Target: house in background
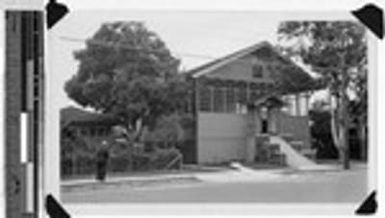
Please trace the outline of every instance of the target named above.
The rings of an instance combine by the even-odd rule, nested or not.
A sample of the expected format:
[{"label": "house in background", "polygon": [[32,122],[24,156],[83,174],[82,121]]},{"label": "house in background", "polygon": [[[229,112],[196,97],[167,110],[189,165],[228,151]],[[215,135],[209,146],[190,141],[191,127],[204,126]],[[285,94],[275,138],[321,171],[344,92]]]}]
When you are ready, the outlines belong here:
[{"label": "house in background", "polygon": [[99,145],[102,141],[111,138],[111,133],[112,127],[118,124],[119,120],[111,115],[97,114],[99,113],[91,112],[78,108],[69,106],[60,110],[60,115],[61,123],[60,121],[61,135],[62,139],[75,140],[82,141],[89,145]]},{"label": "house in background", "polygon": [[100,147],[102,141],[111,139],[112,135],[112,127],[118,123],[118,119],[110,115],[101,114],[70,106],[60,110],[60,169],[61,177],[64,178],[79,175],[88,175],[94,172],[95,153]]},{"label": "house in background", "polygon": [[233,160],[249,162],[270,162],[293,165],[311,163],[310,159],[315,153],[311,146],[308,112],[309,99],[313,91],[320,88],[319,83],[301,68],[290,60],[284,57],[271,45],[267,42],[261,42],[187,72],[188,78],[194,85],[194,115],[196,119],[196,125],[195,162],[199,164],[228,162]]}]

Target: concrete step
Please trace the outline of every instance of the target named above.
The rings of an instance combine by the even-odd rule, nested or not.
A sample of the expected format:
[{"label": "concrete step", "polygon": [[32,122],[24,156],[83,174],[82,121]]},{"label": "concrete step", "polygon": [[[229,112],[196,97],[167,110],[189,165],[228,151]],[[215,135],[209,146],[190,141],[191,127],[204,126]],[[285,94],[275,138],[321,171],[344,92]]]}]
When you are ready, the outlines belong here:
[{"label": "concrete step", "polygon": [[284,139],[285,141],[290,142],[294,140],[294,138],[293,134],[289,133],[282,133],[278,136]]},{"label": "concrete step", "polygon": [[270,141],[269,140],[270,135],[268,134],[256,134],[255,136],[257,141],[264,142]]},{"label": "concrete step", "polygon": [[302,141],[296,140],[298,141],[293,141],[289,142],[292,147],[298,151],[300,151],[305,148],[306,148],[305,145],[306,144]]},{"label": "concrete step", "polygon": [[280,137],[275,136],[270,138],[270,143],[275,143],[280,144],[280,152],[286,155],[285,160],[286,164],[290,167],[294,168],[295,169],[303,169],[316,168],[318,167],[316,163],[313,160],[306,157],[292,147],[287,141]]},{"label": "concrete step", "polygon": [[273,164],[283,166],[287,165],[286,164],[286,155],[281,153],[277,154],[271,154],[268,161],[269,164]]},{"label": "concrete step", "polygon": [[280,152],[280,145],[278,144],[268,144],[269,153],[272,154],[279,154]]}]

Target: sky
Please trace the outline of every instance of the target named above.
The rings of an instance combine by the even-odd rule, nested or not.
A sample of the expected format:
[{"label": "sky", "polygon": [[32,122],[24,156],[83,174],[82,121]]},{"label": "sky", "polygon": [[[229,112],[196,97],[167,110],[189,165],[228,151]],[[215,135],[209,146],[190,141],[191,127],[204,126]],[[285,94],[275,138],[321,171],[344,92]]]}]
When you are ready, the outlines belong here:
[{"label": "sky", "polygon": [[[90,11],[78,10],[72,12],[52,28],[47,36],[49,69],[53,73],[51,85],[55,91],[55,102],[60,107],[76,104],[66,97],[63,87],[65,83],[72,75],[76,74],[78,63],[73,57],[74,51],[84,48],[84,39],[91,37],[104,22],[123,21],[142,21],[148,29],[157,33],[175,56],[181,60],[181,69],[188,70],[215,59],[262,41],[268,41],[273,44],[277,44],[277,27],[281,21],[298,19],[298,13],[258,12],[212,12],[166,11],[131,11],[127,10],[103,11]],[[331,17],[324,13],[317,17]]]}]

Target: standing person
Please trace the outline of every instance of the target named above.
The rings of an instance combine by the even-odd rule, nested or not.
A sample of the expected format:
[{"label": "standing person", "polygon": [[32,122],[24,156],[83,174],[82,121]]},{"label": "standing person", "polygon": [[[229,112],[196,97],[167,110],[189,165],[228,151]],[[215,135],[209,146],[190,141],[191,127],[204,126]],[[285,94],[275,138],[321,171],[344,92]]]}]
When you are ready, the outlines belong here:
[{"label": "standing person", "polygon": [[104,181],[106,176],[107,170],[107,165],[109,157],[109,154],[108,145],[107,141],[103,141],[100,149],[97,151],[96,156],[96,179],[102,182],[103,181]]}]

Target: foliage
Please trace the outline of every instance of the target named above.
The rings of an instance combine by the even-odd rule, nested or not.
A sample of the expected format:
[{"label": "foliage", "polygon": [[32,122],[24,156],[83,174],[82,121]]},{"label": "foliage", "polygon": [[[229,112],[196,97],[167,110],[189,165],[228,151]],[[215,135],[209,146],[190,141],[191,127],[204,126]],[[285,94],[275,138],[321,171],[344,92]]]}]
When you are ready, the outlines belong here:
[{"label": "foliage", "polygon": [[367,46],[364,26],[358,23],[349,21],[326,22],[322,21],[309,22],[291,21],[281,23],[278,29],[279,37],[280,41],[283,42],[284,49],[291,57],[301,57],[302,61],[311,67],[313,71],[317,72],[323,75],[329,83],[329,87],[334,94],[339,95],[338,91],[341,87],[345,88],[345,92],[348,90],[355,92],[355,89],[366,75],[367,53]]},{"label": "foliage", "polygon": [[327,83],[330,93],[334,98],[335,106],[331,112],[331,129],[334,142],[339,148],[340,156],[344,163],[344,168],[349,168],[349,163],[348,128],[350,120],[348,105],[349,100],[356,99],[361,100],[362,94],[356,91],[366,89],[364,85],[366,82],[362,83],[366,77],[367,51],[365,28],[358,23],[350,21],[290,21],[281,23],[278,29],[279,39],[286,53],[292,57],[300,58],[304,64],[309,65],[313,71],[321,74]]},{"label": "foliage", "polygon": [[70,129],[66,128],[64,128],[61,133],[60,141],[61,147],[61,157],[65,159],[68,158],[74,158],[86,156],[90,154],[95,153],[95,149],[94,147],[90,147],[82,138],[76,136]]},{"label": "foliage", "polygon": [[182,127],[180,123],[180,118],[178,115],[174,114],[175,115],[168,116],[164,116],[158,119],[156,124],[152,131],[144,135],[146,141],[152,141],[173,142],[182,140],[184,137],[184,132]]},{"label": "foliage", "polygon": [[323,99],[318,99],[320,100],[316,100],[312,103],[311,107],[313,111],[325,111],[329,106],[330,108],[330,104],[327,101]]},{"label": "foliage", "polygon": [[317,149],[317,159],[331,159],[338,158],[338,152],[334,144],[330,127],[331,117],[330,112],[325,110],[313,110],[309,112],[309,117],[312,122],[311,129],[312,142],[312,146]]},{"label": "foliage", "polygon": [[174,148],[170,148],[168,149],[157,149],[152,153],[150,161],[150,168],[152,169],[163,170],[167,167],[177,168],[180,165],[176,165],[175,163],[169,166],[169,164],[173,163],[173,161],[177,158],[181,157],[181,155],[178,149]]},{"label": "foliage", "polygon": [[357,77],[355,82],[356,84],[354,88],[355,88],[355,90],[356,98],[353,99],[349,101],[348,109],[350,114],[352,118],[352,122],[357,122],[366,125],[368,117],[367,118],[368,103],[368,99],[367,78],[367,74],[366,72],[361,75],[361,76]]},{"label": "foliage", "polygon": [[157,34],[149,30],[141,22],[114,22],[103,24],[100,28],[90,39],[86,40],[86,47],[74,53],[75,59],[79,61],[78,71],[65,85],[65,90],[70,98],[84,107],[90,107],[103,113],[110,113],[119,117],[127,130],[136,132],[138,138],[144,126],[152,128],[159,117],[173,113],[184,106],[188,87],[183,77],[178,74],[179,60],[172,56],[169,50]]},{"label": "foliage", "polygon": [[177,148],[180,149],[185,145],[187,140],[195,139],[193,118],[187,114],[175,114],[168,116],[164,116],[157,120],[156,124],[152,131],[148,131],[143,134],[143,142],[144,140],[149,147],[147,148],[151,150],[156,147],[161,148],[179,147]]}]

